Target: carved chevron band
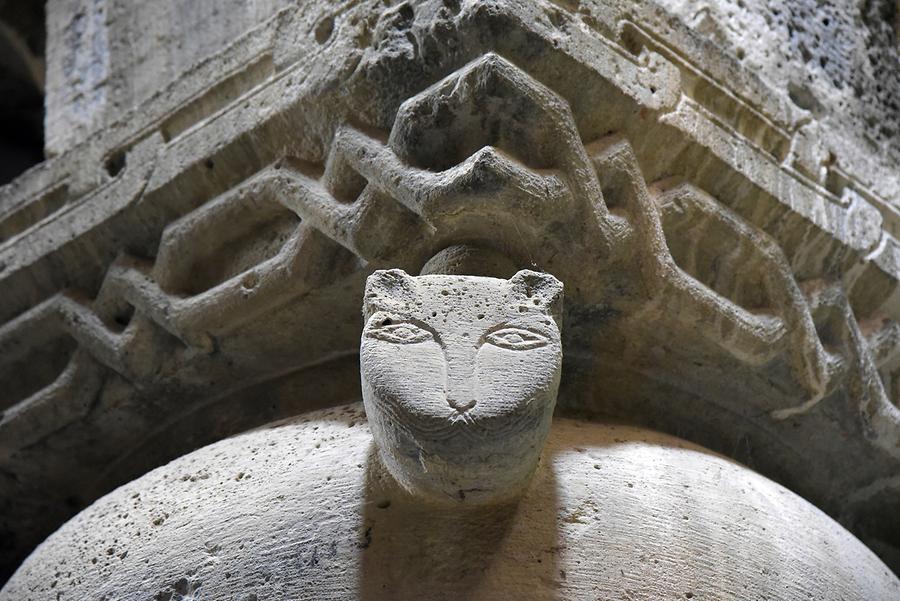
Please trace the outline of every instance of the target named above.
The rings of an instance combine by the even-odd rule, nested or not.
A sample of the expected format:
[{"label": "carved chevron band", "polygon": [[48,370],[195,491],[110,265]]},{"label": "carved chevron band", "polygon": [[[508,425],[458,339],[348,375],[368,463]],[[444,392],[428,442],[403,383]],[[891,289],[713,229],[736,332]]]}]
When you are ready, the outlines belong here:
[{"label": "carved chevron band", "polygon": [[[366,277],[380,267],[417,273],[428,258],[451,244],[478,243],[560,278],[567,290],[559,410],[591,416],[611,416],[665,429],[732,456],[804,495],[866,538],[879,528],[878,494],[900,486],[900,411],[896,405],[900,338],[897,286],[900,264],[891,203],[839,161],[822,168],[807,163],[802,121],[748,74],[740,94],[725,87],[726,77],[699,69],[689,34],[668,29],[659,13],[610,13],[603,22],[549,3],[493,2],[441,6],[432,14],[355,4],[336,17],[333,36],[317,42],[311,22],[326,16],[287,9],[214,59],[257,71],[211,80],[215,65],[199,68],[167,92],[172,104],[136,112],[63,156],[51,159],[0,192],[0,377],[16,383],[0,393],[0,538],[18,536],[10,556],[18,556],[67,517],[56,505],[72,511],[127,479],[210,440],[290,414],[358,398],[359,301]],[[181,106],[201,107],[211,86],[237,80],[254,82],[230,103],[185,124],[171,116]],[[121,172],[104,168],[116,157],[126,162]]]}]

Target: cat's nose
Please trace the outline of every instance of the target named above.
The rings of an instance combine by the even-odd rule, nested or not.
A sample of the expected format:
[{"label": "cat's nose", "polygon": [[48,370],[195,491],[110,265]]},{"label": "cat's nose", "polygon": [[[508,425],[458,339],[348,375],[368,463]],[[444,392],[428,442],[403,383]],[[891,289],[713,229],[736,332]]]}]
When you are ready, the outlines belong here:
[{"label": "cat's nose", "polygon": [[476,399],[478,399],[476,366],[477,360],[477,348],[471,344],[458,343],[460,344],[448,344],[445,351],[447,371],[445,389],[445,397],[447,404],[461,414],[466,412],[476,405]]},{"label": "cat's nose", "polygon": [[462,413],[470,409],[476,405],[476,400],[460,401],[452,398],[448,398],[448,402],[451,407]]}]

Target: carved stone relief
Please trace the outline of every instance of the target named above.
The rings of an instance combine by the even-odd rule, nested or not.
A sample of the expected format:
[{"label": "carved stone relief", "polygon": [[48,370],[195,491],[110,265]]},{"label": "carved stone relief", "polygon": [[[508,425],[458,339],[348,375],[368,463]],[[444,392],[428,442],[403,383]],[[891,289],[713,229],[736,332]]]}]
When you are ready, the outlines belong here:
[{"label": "carved stone relief", "polygon": [[[730,456],[791,488],[845,524],[897,567],[898,540],[892,530],[900,464],[898,277],[900,270],[897,211],[876,185],[884,174],[855,172],[866,160],[816,162],[815,121],[651,3],[496,2],[357,2],[339,12],[318,4],[286,8],[128,114],[0,191],[0,538],[8,572],[50,531],[109,490],[208,442],[286,416],[366,397],[385,457],[395,449],[377,411],[397,390],[367,372],[360,392],[358,355],[392,343],[371,336],[374,311],[359,320],[359,301],[370,275],[393,267],[415,275],[447,247],[477,244],[521,267],[553,274],[567,290],[564,311],[546,299],[546,314],[562,334],[558,344],[520,352],[523,358],[556,349],[566,356],[565,370],[541,363],[543,410],[550,412],[559,377],[558,413],[623,420],[680,435]],[[484,484],[451,485],[460,478],[449,464],[443,480],[420,479],[422,467],[400,452],[390,470],[405,486],[447,497]],[[428,296],[459,275],[408,276],[411,289]],[[508,286],[498,279],[472,282],[499,312]],[[502,494],[523,481],[524,469],[490,493]],[[471,417],[505,396],[489,394]],[[436,459],[442,451],[417,433]],[[516,281],[506,265],[496,277]]]},{"label": "carved stone relief", "polygon": [[391,474],[409,491],[439,501],[490,502],[520,494],[537,464],[555,407],[562,360],[559,325],[562,305],[562,284],[551,275],[521,270],[509,280],[471,276],[435,275],[412,277],[400,270],[377,271],[368,278],[365,295],[364,325],[360,353],[363,398],[380,454]]}]

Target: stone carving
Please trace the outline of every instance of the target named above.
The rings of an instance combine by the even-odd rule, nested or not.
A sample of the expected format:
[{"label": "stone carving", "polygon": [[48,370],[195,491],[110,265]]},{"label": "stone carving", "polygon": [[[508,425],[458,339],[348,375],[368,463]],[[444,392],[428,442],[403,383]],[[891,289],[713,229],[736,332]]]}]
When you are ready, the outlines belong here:
[{"label": "stone carving", "polygon": [[360,352],[363,398],[381,458],[392,475],[409,491],[439,501],[489,502],[504,499],[520,492],[537,465],[555,406],[562,359],[560,336],[562,285],[553,275],[521,270],[509,280],[472,276],[444,275],[409,276],[401,270],[377,271],[367,280],[364,304],[365,321]]},{"label": "stone carving", "polygon": [[863,176],[823,150],[808,113],[800,118],[754,77],[716,58],[718,51],[647,3],[561,2],[420,2],[387,6],[363,0],[338,13],[314,3],[286,9],[134,111],[0,191],[0,521],[0,539],[11,541],[17,558],[79,507],[119,484],[204,442],[273,419],[357,397],[358,302],[366,277],[378,268],[400,267],[414,274],[442,247],[483,242],[520,265],[555,274],[566,285],[566,372],[560,384],[560,410],[607,415],[668,429],[738,458],[792,487],[865,537],[892,536],[876,501],[897,492],[900,369],[897,216],[889,198],[869,184],[887,181],[876,172]]}]

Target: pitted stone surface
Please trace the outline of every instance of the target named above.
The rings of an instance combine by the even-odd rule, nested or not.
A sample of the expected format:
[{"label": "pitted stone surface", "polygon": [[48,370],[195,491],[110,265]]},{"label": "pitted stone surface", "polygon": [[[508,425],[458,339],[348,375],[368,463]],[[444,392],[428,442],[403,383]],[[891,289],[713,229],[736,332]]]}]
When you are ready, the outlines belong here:
[{"label": "pitted stone surface", "polygon": [[[356,0],[340,4],[267,0],[209,5],[181,0],[133,4],[106,0],[54,0],[71,11],[51,18],[47,114],[62,152],[0,190],[0,572],[7,575],[44,536],[103,493],[198,446],[278,418],[359,398],[359,302],[368,274],[395,267],[417,274],[439,250],[458,245],[486,245],[518,266],[554,274],[566,286],[559,409],[653,426],[723,452],[791,488],[848,526],[895,566],[900,566],[900,534],[894,529],[900,471],[900,219],[896,163],[887,152],[855,147],[824,111],[809,110],[807,98],[757,55],[740,58],[728,35],[757,40],[763,3],[745,2],[733,32],[716,33],[727,0],[691,12],[686,3],[662,3],[686,14],[681,20],[654,1]],[[74,89],[66,88],[66,65],[85,72]],[[153,53],[159,35],[191,34]],[[807,46],[809,59],[813,64],[830,49]],[[875,15],[885,2],[868,2],[860,11]],[[214,12],[231,7],[218,29]],[[65,117],[83,108],[85,120]]]},{"label": "pitted stone surface", "polygon": [[401,270],[377,271],[368,278],[364,300],[364,325],[360,353],[363,398],[381,458],[394,478],[412,493],[432,501],[471,504],[494,502],[520,493],[536,467],[554,412],[562,362],[560,331],[563,288],[554,276],[523,269],[507,280],[486,277],[447,275],[410,276]]},{"label": "pitted stone surface", "polygon": [[[774,88],[782,91],[798,109],[806,113],[824,142],[819,159],[823,166],[839,157],[848,162],[860,161],[870,149],[879,148],[879,162],[888,169],[900,158],[900,36],[900,10],[895,0],[865,0],[857,2],[838,0],[798,0],[774,3],[760,0],[718,0],[714,1],[663,0],[659,3],[669,9],[701,35],[724,49]],[[888,191],[890,183],[882,181],[878,184]]]},{"label": "pitted stone surface", "polygon": [[591,599],[687,599],[725,601],[768,598],[783,601],[890,601],[900,596],[900,582],[869,550],[818,510],[789,491],[728,460],[680,440],[645,430],[560,419],[554,422],[542,462],[525,496],[517,504],[460,510],[430,506],[406,495],[379,466],[362,409],[358,404],[320,412],[225,440],[187,455],[111,493],[72,520],[37,549],[0,593],[2,601],[196,599],[312,600]]}]

